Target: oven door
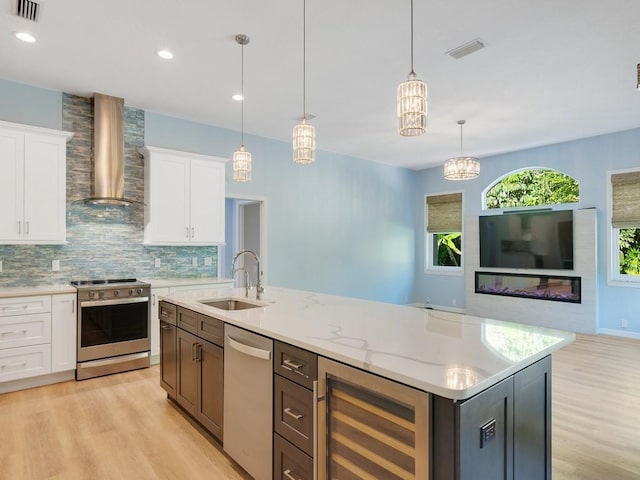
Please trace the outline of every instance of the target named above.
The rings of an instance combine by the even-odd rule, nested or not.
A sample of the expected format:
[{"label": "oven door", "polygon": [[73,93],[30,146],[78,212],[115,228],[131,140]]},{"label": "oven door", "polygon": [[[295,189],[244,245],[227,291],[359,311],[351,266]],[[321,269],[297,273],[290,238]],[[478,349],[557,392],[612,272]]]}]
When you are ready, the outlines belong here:
[{"label": "oven door", "polygon": [[138,297],[137,298],[87,301],[79,302],[78,317],[78,362],[98,359],[150,350],[150,333],[149,297]]}]

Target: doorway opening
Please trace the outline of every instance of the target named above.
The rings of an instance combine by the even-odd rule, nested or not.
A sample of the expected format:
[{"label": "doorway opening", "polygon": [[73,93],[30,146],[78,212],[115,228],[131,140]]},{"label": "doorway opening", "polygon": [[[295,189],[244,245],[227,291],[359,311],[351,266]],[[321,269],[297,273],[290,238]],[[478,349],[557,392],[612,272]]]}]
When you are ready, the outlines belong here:
[{"label": "doorway opening", "polygon": [[[266,197],[240,196],[228,195],[225,200],[225,245],[219,248],[218,276],[229,278],[231,274],[231,268],[232,260],[237,253],[244,249],[250,250],[257,254],[261,261],[262,277],[263,284],[267,284],[267,257],[266,234],[267,230]],[[257,266],[255,260],[248,255],[243,255],[238,259],[236,267],[246,269],[238,272],[233,279],[235,287],[245,287],[245,278],[249,278],[250,284],[255,287],[257,276]]]}]

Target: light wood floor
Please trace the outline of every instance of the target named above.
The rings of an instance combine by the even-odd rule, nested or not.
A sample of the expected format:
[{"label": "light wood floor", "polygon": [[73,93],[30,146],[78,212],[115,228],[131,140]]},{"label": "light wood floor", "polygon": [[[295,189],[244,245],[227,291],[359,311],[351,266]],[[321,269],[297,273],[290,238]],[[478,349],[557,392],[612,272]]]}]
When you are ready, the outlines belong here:
[{"label": "light wood floor", "polygon": [[[59,479],[64,480],[143,480],[166,479],[185,480],[214,479],[247,480],[247,476],[224,455],[218,445],[208,440],[181,414],[167,403],[165,392],[158,387],[158,366],[148,369],[79,382],[70,382],[0,395],[0,479],[23,480]],[[553,358],[553,480],[640,480],[640,342],[608,337],[580,336],[575,343],[556,353]]]}]

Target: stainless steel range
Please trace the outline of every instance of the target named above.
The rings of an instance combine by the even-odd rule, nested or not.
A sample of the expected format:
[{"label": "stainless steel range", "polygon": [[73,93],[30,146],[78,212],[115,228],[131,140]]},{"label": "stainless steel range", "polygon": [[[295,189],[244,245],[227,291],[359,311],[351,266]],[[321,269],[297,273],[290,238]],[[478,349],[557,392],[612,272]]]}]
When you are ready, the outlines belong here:
[{"label": "stainless steel range", "polygon": [[150,365],[150,311],[149,307],[150,285],[133,279],[114,279],[112,280],[95,280],[70,282],[77,288],[78,295],[77,336],[77,360],[76,379],[79,380],[146,367]]}]

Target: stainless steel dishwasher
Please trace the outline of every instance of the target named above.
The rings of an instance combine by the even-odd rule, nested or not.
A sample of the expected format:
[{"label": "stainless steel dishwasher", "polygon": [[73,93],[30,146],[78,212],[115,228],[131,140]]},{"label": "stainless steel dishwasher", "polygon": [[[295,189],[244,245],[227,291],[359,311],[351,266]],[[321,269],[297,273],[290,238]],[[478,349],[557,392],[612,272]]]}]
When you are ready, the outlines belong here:
[{"label": "stainless steel dishwasher", "polygon": [[273,384],[273,340],[230,325],[226,324],[224,344],[224,386],[223,449],[256,480],[272,480],[272,450],[273,428],[272,420]]}]

